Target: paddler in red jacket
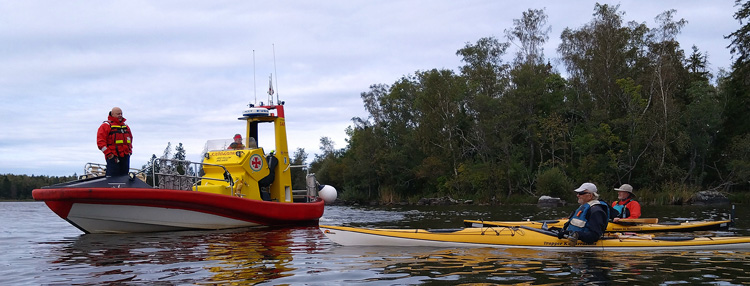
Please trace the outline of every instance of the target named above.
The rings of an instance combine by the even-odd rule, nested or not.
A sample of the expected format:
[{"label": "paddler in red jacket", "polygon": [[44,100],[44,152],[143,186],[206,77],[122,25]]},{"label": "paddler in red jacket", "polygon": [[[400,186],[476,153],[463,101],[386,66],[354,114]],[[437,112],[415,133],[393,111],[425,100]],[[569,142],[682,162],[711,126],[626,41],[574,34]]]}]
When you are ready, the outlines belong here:
[{"label": "paddler in red jacket", "polygon": [[618,211],[619,215],[613,218],[613,222],[618,222],[621,218],[631,219],[635,219],[640,218],[641,214],[641,207],[639,203],[635,199],[635,195],[633,192],[633,187],[628,184],[624,184],[620,187],[613,190],[618,191],[618,201],[612,202],[612,207]]},{"label": "paddler in red jacket", "polygon": [[103,153],[106,159],[107,164],[106,173],[106,177],[125,175],[129,172],[129,160],[132,153],[132,134],[130,129],[125,123],[126,119],[122,116],[122,110],[118,107],[113,107],[109,114],[108,120],[103,122],[99,128],[97,134],[97,146]]}]

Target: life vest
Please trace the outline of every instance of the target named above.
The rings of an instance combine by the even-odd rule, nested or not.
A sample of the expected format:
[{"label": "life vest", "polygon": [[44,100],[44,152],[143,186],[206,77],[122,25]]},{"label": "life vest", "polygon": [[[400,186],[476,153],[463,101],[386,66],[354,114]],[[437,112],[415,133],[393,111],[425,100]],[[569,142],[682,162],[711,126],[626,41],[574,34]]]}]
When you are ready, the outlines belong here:
[{"label": "life vest", "polygon": [[104,121],[103,124],[107,124],[110,128],[109,132],[106,138],[106,146],[101,149],[105,154],[109,153],[104,150],[109,149],[114,156],[123,157],[132,154],[132,135],[128,126],[124,123],[119,123],[119,125],[114,125],[114,122],[110,121]]},{"label": "life vest", "polygon": [[625,202],[626,203],[622,204],[621,205],[619,201],[614,202],[612,207],[616,210],[618,211],[618,215],[614,217],[622,218],[626,218],[630,216],[630,211],[628,207],[627,209],[627,205],[632,201],[632,198],[628,198]]},{"label": "life vest", "polygon": [[609,205],[603,201],[597,200],[592,200],[587,203],[580,206],[573,214],[573,215],[569,220],[569,225],[567,230],[572,231],[580,231],[584,230],[587,222],[586,216],[588,212],[593,206],[597,205],[601,205],[605,208],[607,215],[607,222],[609,219]]},{"label": "life vest", "polygon": [[233,149],[240,150],[245,149],[245,146],[241,143],[232,142],[229,146],[228,149]]}]

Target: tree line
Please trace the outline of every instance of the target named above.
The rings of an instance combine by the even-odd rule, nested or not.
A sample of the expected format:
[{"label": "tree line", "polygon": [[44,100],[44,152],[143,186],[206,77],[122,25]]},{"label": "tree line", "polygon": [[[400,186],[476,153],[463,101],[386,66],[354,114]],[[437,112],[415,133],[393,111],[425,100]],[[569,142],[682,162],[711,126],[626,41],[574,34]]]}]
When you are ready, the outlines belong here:
[{"label": "tree line", "polygon": [[701,190],[716,190],[730,195],[748,191],[750,184],[750,85],[748,58],[750,47],[749,4],[738,2],[734,18],[745,25],[725,38],[731,39],[732,70],[712,73],[709,68],[709,55],[693,45],[686,52],[675,38],[688,21],[676,18],[676,10],[665,11],[655,17],[655,25],[625,20],[619,5],[596,4],[592,19],[577,28],[567,28],[559,35],[561,42],[556,51],[562,71],[555,70],[541,48],[549,38],[548,16],[544,10],[529,9],[504,32],[504,38],[486,37],[465,45],[455,53],[463,62],[457,71],[442,69],[417,71],[390,84],[374,84],[360,96],[369,116],[355,119],[347,131],[347,146],[336,150],[328,137],[321,138],[321,152],[310,165],[320,181],[338,187],[342,199],[383,202],[414,201],[421,197],[446,196],[492,202],[530,201],[544,195],[574,199],[571,190],[584,182],[594,182],[603,193],[616,198],[612,189],[626,183],[633,185],[641,199],[656,203],[680,204],[687,202],[692,194]]},{"label": "tree line", "polygon": [[48,176],[0,174],[0,200],[32,200],[32,190],[41,187],[71,181],[77,178],[77,175],[69,176]]}]

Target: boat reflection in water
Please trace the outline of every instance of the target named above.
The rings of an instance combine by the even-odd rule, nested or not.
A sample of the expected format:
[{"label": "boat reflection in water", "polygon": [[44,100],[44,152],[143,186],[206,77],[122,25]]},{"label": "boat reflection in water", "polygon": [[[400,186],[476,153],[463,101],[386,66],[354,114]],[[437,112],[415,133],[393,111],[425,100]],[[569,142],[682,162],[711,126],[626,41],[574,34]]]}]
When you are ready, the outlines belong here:
[{"label": "boat reflection in water", "polygon": [[[83,235],[78,237],[69,244],[64,243],[51,252],[55,259],[49,262],[69,275],[73,272],[81,274],[72,280],[76,283],[97,284],[166,281],[177,284],[197,282],[222,284],[233,282],[239,282],[251,284],[293,275],[292,261],[295,255],[320,251],[319,240],[322,236],[316,227],[300,227],[298,228],[282,228],[240,229],[213,231],[194,231],[135,234]],[[70,277],[52,277],[51,281],[66,281],[71,282]]]},{"label": "boat reflection in water", "polygon": [[293,259],[293,255],[290,250],[292,239],[290,235],[292,229],[281,229],[274,231],[265,231],[236,233],[230,236],[226,240],[216,243],[210,243],[207,247],[207,260],[217,262],[207,269],[214,274],[209,280],[216,283],[228,283],[234,281],[241,281],[251,284],[292,275],[290,265]]}]

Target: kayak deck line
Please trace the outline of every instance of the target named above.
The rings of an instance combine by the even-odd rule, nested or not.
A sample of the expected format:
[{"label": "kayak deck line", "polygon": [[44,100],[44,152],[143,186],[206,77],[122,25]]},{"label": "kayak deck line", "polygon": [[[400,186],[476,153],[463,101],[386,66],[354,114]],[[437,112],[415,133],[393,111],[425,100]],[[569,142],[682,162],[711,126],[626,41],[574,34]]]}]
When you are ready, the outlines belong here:
[{"label": "kayak deck line", "polygon": [[[713,230],[726,229],[731,225],[732,220],[722,220],[718,221],[698,221],[676,222],[646,223],[626,223],[628,224],[610,222],[607,227],[607,232],[664,232],[679,231],[683,232]],[[488,225],[501,226],[525,226],[542,229],[551,228],[563,228],[568,219],[559,219],[559,220],[519,221],[496,221],[474,220],[464,220],[464,227],[479,227]],[[644,219],[644,221],[653,221],[649,219]]]}]

